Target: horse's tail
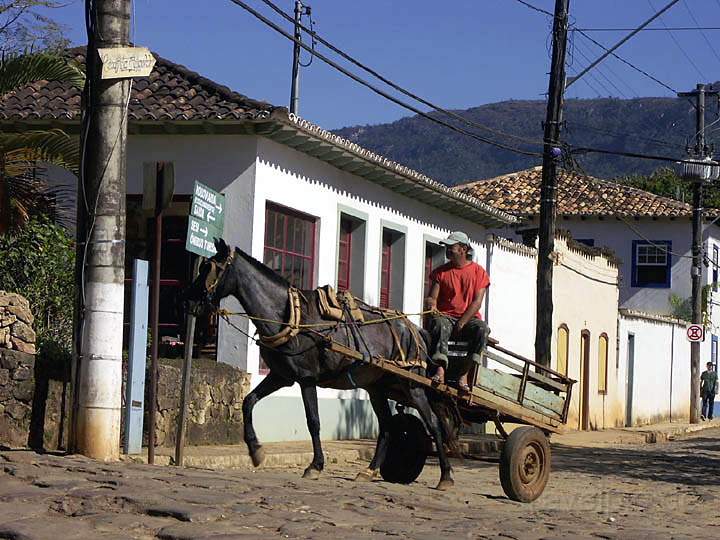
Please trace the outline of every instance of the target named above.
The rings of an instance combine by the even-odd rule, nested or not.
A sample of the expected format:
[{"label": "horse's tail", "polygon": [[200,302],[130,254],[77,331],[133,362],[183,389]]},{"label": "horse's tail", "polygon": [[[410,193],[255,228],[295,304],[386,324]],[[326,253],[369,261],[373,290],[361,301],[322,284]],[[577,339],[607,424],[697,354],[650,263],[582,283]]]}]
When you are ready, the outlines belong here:
[{"label": "horse's tail", "polygon": [[439,422],[444,443],[447,447],[451,456],[458,457],[462,457],[459,440],[460,429],[463,423],[463,421],[455,401],[434,391],[430,391],[428,397],[431,407]]}]

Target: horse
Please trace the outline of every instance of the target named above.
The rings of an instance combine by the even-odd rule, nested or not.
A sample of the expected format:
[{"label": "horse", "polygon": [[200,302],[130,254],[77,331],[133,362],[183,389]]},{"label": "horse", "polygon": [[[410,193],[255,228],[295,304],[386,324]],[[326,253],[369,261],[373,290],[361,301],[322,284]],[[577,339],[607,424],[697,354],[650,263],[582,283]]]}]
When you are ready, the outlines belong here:
[{"label": "horse", "polygon": [[[285,278],[237,247],[233,250],[221,239],[215,241],[216,255],[202,263],[197,276],[184,295],[192,310],[218,309],[221,299],[232,295],[238,300],[257,329],[263,358],[269,369],[268,375],[243,400],[244,439],[254,466],[259,466],[264,460],[264,452],[253,427],[253,408],[263,398],[284,387],[299,383],[313,449],[313,459],[304,472],[303,478],[318,479],[324,467],[324,458],[321,446],[317,386],[338,389],[362,388],[367,391],[372,408],[378,419],[379,433],[373,458],[366,470],[357,474],[356,481],[373,480],[384,461],[390,437],[389,427],[392,414],[387,400],[391,399],[417,410],[437,448],[441,473],[436,489],[445,490],[454,485],[451,466],[445,444],[452,450],[457,448],[457,435],[462,421],[455,405],[450,399],[434,391],[362,361],[355,360],[328,348],[330,340],[373,357],[394,358],[400,347],[409,359],[427,353],[428,334],[404,318],[392,318],[379,324],[359,325],[351,328],[346,324],[330,325],[321,317],[316,290],[294,290]],[[363,303],[362,311],[366,321],[381,319],[384,313]],[[420,366],[409,367],[418,373],[425,370]],[[294,318],[296,324],[294,329],[286,322]]]}]

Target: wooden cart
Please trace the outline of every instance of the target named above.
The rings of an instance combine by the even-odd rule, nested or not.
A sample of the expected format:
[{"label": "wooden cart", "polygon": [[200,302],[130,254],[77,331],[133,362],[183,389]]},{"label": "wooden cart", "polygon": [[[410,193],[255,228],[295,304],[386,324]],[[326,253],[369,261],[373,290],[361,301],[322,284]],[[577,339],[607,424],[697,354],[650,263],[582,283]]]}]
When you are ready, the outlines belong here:
[{"label": "wooden cart", "polygon": [[[574,381],[566,376],[500,346],[498,342],[491,339],[481,364],[473,364],[468,377],[471,393],[460,393],[450,384],[433,384],[431,379],[406,370],[383,358],[372,358],[372,363],[385,370],[455,398],[461,415],[465,421],[473,423],[492,422],[504,442],[500,457],[499,471],[502,487],[509,498],[523,502],[533,501],[541,495],[548,481],[551,460],[549,435],[560,432],[567,419]],[[404,412],[393,415],[387,458],[381,468],[382,477],[389,482],[411,483],[420,475],[432,446],[424,425],[417,416]],[[450,367],[446,375],[449,382],[453,377],[453,366],[461,365],[465,352],[466,343],[451,342]],[[356,351],[341,346],[332,348],[344,354],[363,359]],[[503,423],[523,424],[508,432],[503,428]]]}]

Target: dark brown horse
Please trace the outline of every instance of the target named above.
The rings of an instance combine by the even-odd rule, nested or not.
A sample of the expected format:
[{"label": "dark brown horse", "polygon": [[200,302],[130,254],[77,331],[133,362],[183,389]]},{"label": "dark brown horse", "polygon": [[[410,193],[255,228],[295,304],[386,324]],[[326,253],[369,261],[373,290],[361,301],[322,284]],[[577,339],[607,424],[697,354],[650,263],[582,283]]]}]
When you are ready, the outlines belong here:
[{"label": "dark brown horse", "polygon": [[[375,367],[329,350],[328,339],[373,357],[395,358],[401,347],[408,359],[425,354],[427,334],[402,318],[381,323],[366,325],[351,329],[344,325],[313,329],[302,329],[288,340],[263,340],[262,356],[269,368],[269,373],[243,401],[244,438],[254,465],[258,466],[264,460],[264,452],[253,427],[252,410],[258,401],[283,387],[299,384],[313,446],[313,460],[304,472],[304,478],[317,478],[324,467],[324,458],[321,446],[317,386],[339,389],[363,388],[368,392],[371,404],[379,422],[379,435],[375,453],[368,470],[358,474],[358,479],[371,479],[384,462],[388,444],[391,413],[389,399],[416,409],[426,426],[438,450],[441,472],[438,489],[446,489],[453,485],[451,466],[443,442],[454,445],[460,423],[454,404],[433,391]],[[236,247],[233,253],[223,240],[216,241],[217,254],[201,266],[199,275],[186,294],[188,301],[217,307],[221,299],[231,295],[236,297],[254,323],[261,338],[280,335],[288,326],[273,321],[289,321],[296,307],[301,314],[300,324],[305,325],[322,322],[317,301],[317,291],[303,291],[298,295],[299,305],[294,306],[289,293],[290,283],[268,267]],[[382,317],[378,310],[362,306],[365,321]],[[413,334],[422,336],[423,343],[418,343]],[[424,368],[412,367],[419,373]]]}]

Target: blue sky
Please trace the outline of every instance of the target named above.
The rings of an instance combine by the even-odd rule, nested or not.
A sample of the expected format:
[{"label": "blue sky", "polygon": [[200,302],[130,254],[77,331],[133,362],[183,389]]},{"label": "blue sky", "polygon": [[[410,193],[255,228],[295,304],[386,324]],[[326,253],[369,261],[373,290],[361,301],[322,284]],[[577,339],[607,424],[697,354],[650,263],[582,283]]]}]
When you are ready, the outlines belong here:
[{"label": "blue sky", "polygon": [[[423,0],[309,0],[319,35],[415,93],[444,107],[460,109],[508,99],[539,99],[547,89],[550,19],[512,0],[447,0],[443,2]],[[279,105],[288,105],[292,44],[228,0],[135,0],[134,43],[146,46],[170,60],[180,63],[243,94]],[[617,53],[675,89],[690,90],[699,82],[720,81],[720,31],[705,31],[714,51],[699,31],[674,33],[679,46],[666,31],[644,32],[623,46]],[[358,124],[373,124],[395,120],[410,113],[376,95],[317,60],[302,72],[300,114],[328,129]],[[647,18],[668,0],[571,0],[571,15],[577,27],[634,27]],[[568,90],[568,97],[617,96],[669,96],[673,93],[612,58],[586,84],[579,80]],[[696,26],[687,7],[701,25],[720,27],[720,0],[682,0],[662,18],[668,26]],[[75,0],[50,15],[67,26],[73,45],[86,43],[81,0]],[[582,68],[601,51],[578,35],[574,49],[573,68]],[[271,13],[259,0],[244,0],[289,30],[291,26]],[[609,45],[621,38],[622,32],[592,33],[599,42]],[[554,0],[530,0],[533,4],[552,12]],[[276,0],[277,4],[291,12],[293,0]],[[694,67],[681,49],[692,56]],[[657,21],[651,26],[662,27]]]}]

